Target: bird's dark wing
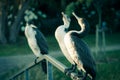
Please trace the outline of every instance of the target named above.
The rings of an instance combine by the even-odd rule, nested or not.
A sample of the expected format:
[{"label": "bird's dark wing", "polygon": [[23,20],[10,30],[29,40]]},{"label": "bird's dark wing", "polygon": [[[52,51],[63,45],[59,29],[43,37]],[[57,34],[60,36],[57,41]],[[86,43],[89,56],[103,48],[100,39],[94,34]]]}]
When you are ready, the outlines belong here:
[{"label": "bird's dark wing", "polygon": [[71,40],[72,38],[73,46],[76,48],[74,48],[76,51],[75,55],[76,54],[78,54],[79,60],[77,61],[81,60],[79,61],[83,63],[83,67],[86,71],[86,72],[92,76],[94,79],[96,75],[96,65],[94,60],[89,49],[89,48],[85,42],[84,42],[79,38],[77,37],[79,36],[71,35]]},{"label": "bird's dark wing", "polygon": [[86,67],[93,68],[95,66],[95,62],[88,47],[86,43],[82,40],[76,36],[72,35],[71,34],[71,38],[74,44],[73,44],[77,53],[79,56],[79,57],[83,64],[83,67],[86,68]]},{"label": "bird's dark wing", "polygon": [[38,45],[40,49],[42,54],[48,54],[48,47],[47,42],[44,36],[37,28],[33,28],[36,32],[35,37]]}]

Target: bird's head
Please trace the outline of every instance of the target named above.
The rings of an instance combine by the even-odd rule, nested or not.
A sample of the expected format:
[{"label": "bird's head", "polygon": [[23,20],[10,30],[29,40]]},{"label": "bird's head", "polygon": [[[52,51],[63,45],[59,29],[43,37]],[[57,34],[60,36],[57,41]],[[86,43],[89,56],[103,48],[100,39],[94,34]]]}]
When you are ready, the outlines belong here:
[{"label": "bird's head", "polygon": [[77,16],[73,11],[72,13],[77,20],[79,25],[81,26],[85,26],[85,19]]},{"label": "bird's head", "polygon": [[35,25],[28,23],[26,23],[26,27],[37,28]]},{"label": "bird's head", "polygon": [[70,18],[65,14],[63,13],[65,12],[61,12],[62,16],[63,16],[62,19],[64,23],[65,26],[66,24],[66,27],[69,27],[71,19],[70,21]]},{"label": "bird's head", "polygon": [[26,23],[26,27],[30,26],[28,25],[30,24]]},{"label": "bird's head", "polygon": [[31,38],[30,37],[35,35],[36,34],[36,30],[34,29],[38,28],[36,26],[32,24],[26,23],[25,30],[25,34],[27,38]]},{"label": "bird's head", "polygon": [[77,20],[79,25],[81,26],[81,32],[80,30],[81,34],[83,32],[87,34],[89,31],[89,27],[90,29],[88,21],[86,19],[79,17],[73,12],[72,13]]}]

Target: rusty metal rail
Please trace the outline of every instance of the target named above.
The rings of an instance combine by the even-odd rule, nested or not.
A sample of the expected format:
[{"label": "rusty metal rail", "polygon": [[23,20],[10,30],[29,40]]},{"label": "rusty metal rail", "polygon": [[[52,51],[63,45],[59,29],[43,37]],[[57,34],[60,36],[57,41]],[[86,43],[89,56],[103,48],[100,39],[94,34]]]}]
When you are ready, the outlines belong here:
[{"label": "rusty metal rail", "polygon": [[[29,80],[30,75],[29,77],[29,71],[30,69],[35,67],[37,65],[44,59],[48,60],[47,61],[47,72],[48,70],[47,76],[47,80],[53,80],[52,66],[54,66],[62,72],[64,73],[66,68],[68,68],[66,66],[51,56],[49,55],[44,55],[42,56],[38,59],[36,65],[34,62],[24,68],[10,78],[9,80],[16,80],[17,77],[24,73],[25,73],[25,80]],[[80,80],[77,75],[76,73],[71,73],[70,75],[71,79],[76,80]]]}]

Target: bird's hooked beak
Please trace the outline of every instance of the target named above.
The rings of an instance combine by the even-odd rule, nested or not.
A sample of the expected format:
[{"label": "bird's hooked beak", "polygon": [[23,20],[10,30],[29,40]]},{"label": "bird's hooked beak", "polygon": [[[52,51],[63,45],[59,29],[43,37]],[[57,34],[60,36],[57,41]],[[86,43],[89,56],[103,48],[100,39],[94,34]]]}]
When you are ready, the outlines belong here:
[{"label": "bird's hooked beak", "polygon": [[77,20],[81,20],[83,19],[79,17],[73,12],[72,11],[73,17],[74,15]]},{"label": "bird's hooked beak", "polygon": [[71,21],[69,17],[65,14],[63,13],[65,12],[61,12],[62,15],[65,20],[69,22]]},{"label": "bird's hooked beak", "polygon": [[28,22],[27,24],[26,22],[26,26],[29,26]]},{"label": "bird's hooked beak", "polygon": [[64,12],[61,12],[62,16],[66,19],[66,14],[65,16]]},{"label": "bird's hooked beak", "polygon": [[78,22],[81,26],[84,25],[85,25],[84,19],[80,17],[79,17],[73,12],[71,13],[74,15]]}]

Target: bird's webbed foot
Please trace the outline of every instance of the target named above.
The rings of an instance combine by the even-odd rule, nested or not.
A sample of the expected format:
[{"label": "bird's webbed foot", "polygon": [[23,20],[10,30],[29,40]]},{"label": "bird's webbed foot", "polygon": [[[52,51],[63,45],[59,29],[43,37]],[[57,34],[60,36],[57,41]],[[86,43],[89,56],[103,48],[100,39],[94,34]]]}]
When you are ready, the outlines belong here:
[{"label": "bird's webbed foot", "polygon": [[40,57],[37,57],[34,62],[35,62],[36,65],[37,63],[37,59]]},{"label": "bird's webbed foot", "polygon": [[82,70],[81,70],[77,72],[78,76],[78,77],[82,77],[83,79],[84,75]]},{"label": "bird's webbed foot", "polygon": [[82,80],[86,80],[87,78],[87,73],[85,73],[82,79]]},{"label": "bird's webbed foot", "polygon": [[87,73],[82,71],[81,69],[79,72],[78,70],[78,77],[82,79],[80,80],[86,80],[87,74]]},{"label": "bird's webbed foot", "polygon": [[76,68],[76,64],[71,64],[73,65],[69,68],[65,69],[65,71],[64,71],[66,75],[71,76],[69,75],[73,72],[75,72]]}]

